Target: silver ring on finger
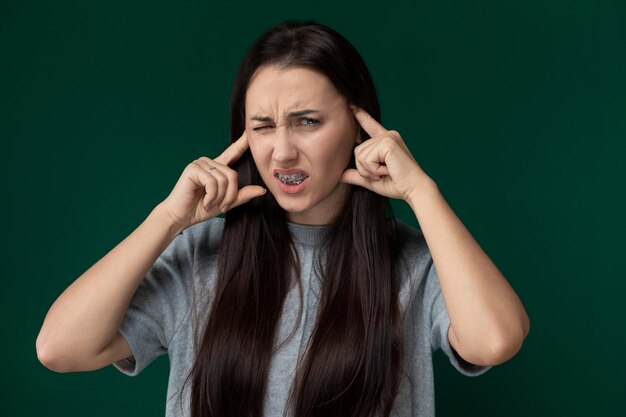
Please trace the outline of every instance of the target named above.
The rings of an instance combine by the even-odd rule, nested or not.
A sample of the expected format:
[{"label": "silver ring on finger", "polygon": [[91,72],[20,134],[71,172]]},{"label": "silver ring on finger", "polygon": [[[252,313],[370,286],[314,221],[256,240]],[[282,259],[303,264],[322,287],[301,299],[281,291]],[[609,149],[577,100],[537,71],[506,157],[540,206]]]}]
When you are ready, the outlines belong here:
[{"label": "silver ring on finger", "polygon": [[211,170],[217,169],[213,166],[209,165],[209,167],[207,171],[210,173],[213,171]]}]

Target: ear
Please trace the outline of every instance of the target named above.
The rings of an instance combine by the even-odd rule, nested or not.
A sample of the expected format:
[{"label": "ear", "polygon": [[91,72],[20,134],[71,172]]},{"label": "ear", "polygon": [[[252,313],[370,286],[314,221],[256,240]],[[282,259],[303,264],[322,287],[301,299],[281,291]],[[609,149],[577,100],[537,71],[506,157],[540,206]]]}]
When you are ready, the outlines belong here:
[{"label": "ear", "polygon": [[363,141],[362,134],[361,136],[362,128],[356,117],[353,116],[353,120],[355,124],[356,130],[356,141],[355,139],[356,145],[357,145],[362,143]]},{"label": "ear", "polygon": [[361,129],[359,128],[358,127],[356,141],[356,145],[361,144],[363,141],[361,137]]},{"label": "ear", "polygon": [[353,104],[349,104],[349,110],[353,117],[353,121],[357,130],[357,135],[354,147],[355,146],[362,143],[363,141],[361,135],[361,128],[360,124],[354,115],[355,110],[356,111],[357,107]]}]

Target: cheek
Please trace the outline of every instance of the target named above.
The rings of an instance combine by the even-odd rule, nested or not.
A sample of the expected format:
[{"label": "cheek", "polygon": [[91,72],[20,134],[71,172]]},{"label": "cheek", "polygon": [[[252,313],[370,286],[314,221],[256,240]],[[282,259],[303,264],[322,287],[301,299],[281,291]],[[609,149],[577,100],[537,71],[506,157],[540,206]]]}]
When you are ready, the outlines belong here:
[{"label": "cheek", "polygon": [[249,148],[255,162],[257,166],[261,165],[266,162],[267,156],[267,146],[260,141],[256,140],[249,140]]},{"label": "cheek", "polygon": [[320,159],[326,161],[326,167],[333,172],[337,172],[341,173],[346,169],[352,155],[354,147],[352,145],[352,141],[347,135],[339,138],[335,137],[328,141],[329,146],[322,149],[320,149]]},{"label": "cheek", "polygon": [[271,160],[271,146],[268,146],[268,142],[258,141],[253,139],[249,141],[249,148],[256,167],[262,179],[268,187],[272,180],[271,176],[268,172]]}]

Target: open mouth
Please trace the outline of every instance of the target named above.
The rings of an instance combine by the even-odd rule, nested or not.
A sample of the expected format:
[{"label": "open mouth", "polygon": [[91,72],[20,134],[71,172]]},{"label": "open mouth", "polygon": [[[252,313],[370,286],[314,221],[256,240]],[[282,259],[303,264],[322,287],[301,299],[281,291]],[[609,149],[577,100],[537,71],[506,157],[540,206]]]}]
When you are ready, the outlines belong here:
[{"label": "open mouth", "polygon": [[301,184],[307,177],[308,179],[308,175],[303,173],[299,173],[290,175],[280,174],[282,173],[277,173],[276,172],[275,177],[285,184],[290,185],[296,185]]}]

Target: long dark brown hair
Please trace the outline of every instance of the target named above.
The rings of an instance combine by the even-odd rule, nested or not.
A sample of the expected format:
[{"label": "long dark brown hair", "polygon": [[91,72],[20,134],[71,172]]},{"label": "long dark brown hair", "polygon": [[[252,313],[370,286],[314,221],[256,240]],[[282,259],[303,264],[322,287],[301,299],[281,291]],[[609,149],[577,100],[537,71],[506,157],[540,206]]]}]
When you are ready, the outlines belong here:
[{"label": "long dark brown hair", "polygon": [[[389,416],[398,390],[402,365],[402,327],[398,299],[399,283],[395,269],[397,252],[396,225],[387,199],[361,187],[351,186],[344,206],[331,226],[323,247],[322,285],[316,324],[297,372],[285,411],[299,417],[320,416]],[[284,212],[270,192],[227,212],[219,253],[217,277],[211,307],[192,370],[191,417],[250,417],[263,415],[270,359],[277,348],[275,338],[286,295],[295,281],[301,288],[299,261]],[[339,33],[319,23],[288,21],[272,28],[255,41],[241,62],[231,96],[231,141],[238,140],[245,128],[245,95],[252,76],[261,66],[276,65],[282,68],[306,67],[325,75],[350,104],[358,105],[380,121],[380,109],[374,85],[368,69],[356,49]],[[265,187],[249,150],[232,166],[238,173],[239,185],[257,184]],[[362,139],[370,138],[366,132],[359,128]],[[349,166],[355,167],[353,156]]]}]

